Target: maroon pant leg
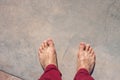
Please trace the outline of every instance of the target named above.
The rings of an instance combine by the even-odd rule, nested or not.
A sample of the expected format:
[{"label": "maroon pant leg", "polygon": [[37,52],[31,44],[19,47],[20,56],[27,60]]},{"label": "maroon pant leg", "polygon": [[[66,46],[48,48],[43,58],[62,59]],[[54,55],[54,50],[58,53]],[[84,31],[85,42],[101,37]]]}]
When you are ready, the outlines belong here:
[{"label": "maroon pant leg", "polygon": [[39,80],[62,80],[61,77],[62,76],[60,72],[56,66],[51,64],[47,66],[43,74],[40,78]]},{"label": "maroon pant leg", "polygon": [[[62,80],[61,77],[62,76],[60,72],[56,66],[51,64],[52,65],[48,65],[45,70],[43,74],[40,78],[39,80]],[[76,74],[74,78],[74,80],[94,80],[91,76],[86,69],[80,69]]]},{"label": "maroon pant leg", "polygon": [[94,80],[91,76],[86,69],[80,69],[77,73],[74,78],[74,80]]}]

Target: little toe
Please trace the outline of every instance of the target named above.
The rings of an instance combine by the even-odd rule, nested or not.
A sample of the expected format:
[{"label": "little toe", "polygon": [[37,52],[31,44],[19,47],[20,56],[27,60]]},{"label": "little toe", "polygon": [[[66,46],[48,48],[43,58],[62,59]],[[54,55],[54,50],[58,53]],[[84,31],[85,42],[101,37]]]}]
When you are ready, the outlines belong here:
[{"label": "little toe", "polygon": [[94,54],[95,56],[93,48],[91,51],[91,55],[93,56]]},{"label": "little toe", "polygon": [[88,51],[90,47],[90,44],[86,44],[86,46],[85,50]]}]

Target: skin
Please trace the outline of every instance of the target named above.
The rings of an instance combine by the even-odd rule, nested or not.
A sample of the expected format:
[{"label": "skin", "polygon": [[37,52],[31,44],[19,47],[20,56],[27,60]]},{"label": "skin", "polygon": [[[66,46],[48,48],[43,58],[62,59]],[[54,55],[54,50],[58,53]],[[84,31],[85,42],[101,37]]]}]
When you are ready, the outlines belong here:
[{"label": "skin", "polygon": [[[88,44],[86,44],[82,42],[83,43],[80,43],[78,52],[77,57],[77,71],[80,69],[84,68],[85,69],[90,73],[91,73],[94,67],[95,63],[95,59],[96,57],[94,51],[90,45]],[[44,41],[41,45],[39,49],[38,55],[41,66],[42,64],[43,69],[44,69],[50,64],[52,64],[58,67],[57,62],[57,56],[53,40],[52,39],[48,39]]]},{"label": "skin", "polygon": [[58,67],[57,64],[57,57],[55,48],[54,43],[52,40],[53,39],[48,39],[44,41],[41,45],[39,49],[38,55],[41,66],[42,64],[43,69],[44,69],[50,64],[52,64]]},{"label": "skin", "polygon": [[85,68],[89,73],[90,75],[95,65],[95,63],[96,57],[93,49],[89,44],[85,44],[83,41],[82,43],[80,43],[79,49],[77,57],[77,71],[82,68]]}]

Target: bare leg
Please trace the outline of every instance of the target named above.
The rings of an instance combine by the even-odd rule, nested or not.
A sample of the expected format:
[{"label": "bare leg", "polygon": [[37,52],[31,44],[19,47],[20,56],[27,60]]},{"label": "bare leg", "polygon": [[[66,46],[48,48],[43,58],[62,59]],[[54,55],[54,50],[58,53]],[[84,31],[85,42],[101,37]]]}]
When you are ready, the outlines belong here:
[{"label": "bare leg", "polygon": [[82,42],[83,43],[80,43],[79,51],[78,52],[77,65],[77,71],[81,69],[82,68],[86,69],[89,73],[90,75],[94,67],[95,63],[95,59],[96,57],[94,51],[90,46],[89,44],[86,44]]}]

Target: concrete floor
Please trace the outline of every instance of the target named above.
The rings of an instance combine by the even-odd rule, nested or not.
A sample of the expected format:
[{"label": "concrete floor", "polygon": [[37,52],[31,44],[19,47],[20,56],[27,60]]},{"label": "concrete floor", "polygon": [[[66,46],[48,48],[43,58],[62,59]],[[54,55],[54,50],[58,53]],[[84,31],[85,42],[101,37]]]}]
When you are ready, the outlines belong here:
[{"label": "concrete floor", "polygon": [[92,46],[95,50],[97,58],[96,66],[94,72],[92,76],[97,80],[119,80],[120,78],[119,73],[120,75],[120,51],[119,53],[120,47],[120,0],[0,0],[0,70],[10,73],[21,78],[25,80],[37,80],[39,77],[43,72],[42,68],[40,66],[38,59],[37,52],[41,42],[49,37],[52,37],[55,42],[58,57],[59,67],[63,75],[63,80],[72,80],[75,74],[76,66],[76,55],[78,48],[79,42],[84,41],[91,44]]},{"label": "concrete floor", "polygon": [[5,72],[1,71],[0,72],[0,80],[23,80],[21,79],[16,77]]}]

